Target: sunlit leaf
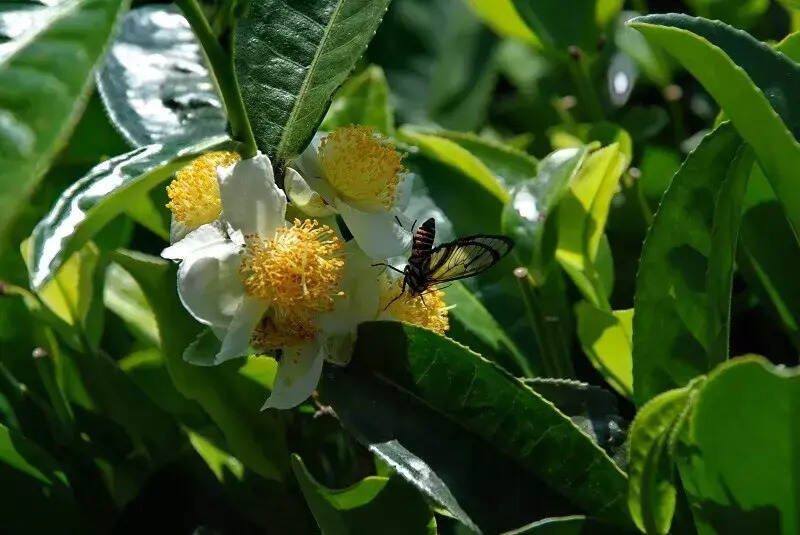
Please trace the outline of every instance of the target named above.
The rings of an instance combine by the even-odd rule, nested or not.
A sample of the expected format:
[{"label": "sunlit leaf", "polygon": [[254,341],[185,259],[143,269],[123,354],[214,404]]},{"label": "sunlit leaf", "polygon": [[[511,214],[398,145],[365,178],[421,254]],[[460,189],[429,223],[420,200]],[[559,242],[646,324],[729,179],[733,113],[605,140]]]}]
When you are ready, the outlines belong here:
[{"label": "sunlit leaf", "polygon": [[155,5],[139,7],[127,13],[123,19],[118,33],[110,48],[104,65],[97,75],[98,89],[113,123],[134,147],[158,143],[176,142],[191,143],[212,137],[226,135],[226,121],[224,108],[218,95],[200,45],[185,19],[176,6]]},{"label": "sunlit leaf", "polygon": [[[470,441],[480,437],[493,451],[493,457],[506,459],[586,511],[624,526],[627,522],[624,508],[626,476],[599,447],[571,421],[538,395],[502,370],[462,346],[423,329],[388,322],[364,324],[360,327],[353,360],[346,370],[331,368],[323,374],[322,393],[341,417],[345,427],[380,454],[379,444],[396,441],[427,463],[461,501],[465,495],[463,489],[453,485],[455,475],[448,470],[447,463],[436,452],[461,435]],[[481,525],[486,522],[472,502],[465,500],[460,506]],[[515,519],[508,516],[494,519],[492,530]],[[425,490],[425,481],[397,470]],[[372,399],[371,411],[362,411],[363,399]],[[453,445],[452,453],[473,454]]]},{"label": "sunlit leaf", "polygon": [[64,144],[80,115],[91,87],[93,69],[100,59],[120,15],[129,5],[125,0],[80,0],[56,2],[45,6],[20,6],[16,20],[5,13],[3,18],[12,22],[2,28],[2,36],[11,39],[0,48],[0,123],[0,233],[2,233],[48,169],[56,153]]},{"label": "sunlit leaf", "polygon": [[390,100],[389,89],[382,69],[378,66],[372,65],[350,79],[338,90],[321,126],[322,130],[331,131],[337,128],[353,125],[360,125],[371,126],[384,135],[391,136],[394,132],[394,108]]},{"label": "sunlit leaf", "polygon": [[731,125],[725,124],[709,135],[687,159],[665,194],[645,242],[636,285],[633,344],[634,399],[639,406],[660,392],[684,385],[693,377],[708,372],[712,367],[728,358],[730,300],[734,257],[737,243],[743,199],[753,158]]},{"label": "sunlit leaf", "polygon": [[259,148],[271,158],[284,162],[294,157],[305,148],[323,119],[335,91],[345,80],[380,23],[390,0],[327,0],[301,3],[284,0],[269,0],[249,3],[247,14],[237,22],[235,41],[235,64],[245,105]]}]

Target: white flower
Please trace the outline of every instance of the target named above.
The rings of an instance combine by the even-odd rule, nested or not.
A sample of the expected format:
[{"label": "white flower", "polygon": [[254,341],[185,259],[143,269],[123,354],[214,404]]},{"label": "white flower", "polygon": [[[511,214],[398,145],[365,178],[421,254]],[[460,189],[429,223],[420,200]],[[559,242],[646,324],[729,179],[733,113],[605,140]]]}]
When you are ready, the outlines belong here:
[{"label": "white flower", "polygon": [[411,244],[410,221],[400,212],[410,197],[411,179],[402,166],[402,157],[392,146],[375,137],[369,127],[352,126],[339,129],[328,135],[317,134],[311,144],[293,163],[285,174],[285,188],[288,196],[302,211],[312,216],[321,216],[339,213],[362,250],[371,258],[378,259],[397,256],[407,251]]},{"label": "white flower", "polygon": [[[271,163],[266,156],[260,154],[253,158],[216,169],[221,209],[217,220],[199,226],[162,252],[162,257],[180,261],[178,273],[178,294],[187,311],[200,322],[209,326],[222,341],[210,364],[217,364],[245,354],[251,346],[259,350],[278,349],[282,351],[274,388],[264,407],[290,408],[302,403],[313,391],[320,376],[324,358],[332,344],[329,333],[316,325],[320,315],[332,311],[339,296],[344,267],[341,241],[330,228],[315,221],[296,221],[291,226],[285,222],[287,199],[275,183]],[[192,199],[184,199],[190,208]]]}]

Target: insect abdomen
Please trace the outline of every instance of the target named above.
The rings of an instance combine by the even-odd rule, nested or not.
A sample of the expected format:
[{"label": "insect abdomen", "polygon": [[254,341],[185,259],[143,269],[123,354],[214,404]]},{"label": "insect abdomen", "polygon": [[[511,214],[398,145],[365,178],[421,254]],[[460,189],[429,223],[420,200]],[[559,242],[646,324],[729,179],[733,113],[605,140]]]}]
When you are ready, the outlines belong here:
[{"label": "insect abdomen", "polygon": [[419,227],[414,235],[412,247],[411,257],[425,256],[432,250],[435,237],[435,221],[433,218],[429,218]]}]

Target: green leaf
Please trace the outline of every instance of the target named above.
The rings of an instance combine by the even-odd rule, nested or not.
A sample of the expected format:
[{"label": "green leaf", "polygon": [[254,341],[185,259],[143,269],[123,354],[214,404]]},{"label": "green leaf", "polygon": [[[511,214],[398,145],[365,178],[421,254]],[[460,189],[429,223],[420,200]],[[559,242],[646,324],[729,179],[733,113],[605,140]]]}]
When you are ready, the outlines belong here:
[{"label": "green leaf", "polygon": [[248,13],[238,21],[235,37],[234,60],[243,98],[259,149],[278,163],[286,162],[304,150],[324,117],[335,91],[346,79],[355,63],[362,54],[381,21],[390,0],[324,0],[311,3],[291,0],[270,0],[248,3]]},{"label": "green leaf", "polygon": [[200,367],[183,362],[182,353],[200,330],[200,326],[193,321],[183,309],[176,292],[176,270],[173,265],[159,259],[131,252],[121,251],[113,254],[113,260],[130,273],[142,289],[156,315],[161,342],[161,349],[170,376],[177,390],[188,399],[198,402],[222,431],[231,452],[246,465],[264,478],[283,481],[288,471],[288,454],[282,427],[275,414],[258,411],[268,393],[262,383],[243,373],[250,364],[258,369],[266,367],[269,374],[275,376],[275,360],[263,358],[233,361],[217,367]]},{"label": "green leaf", "polygon": [[757,41],[749,35],[721,23],[680,15],[652,15],[635,19],[629,23],[653,42],[662,46],[688,69],[716,99],[741,135],[752,147],[775,192],[783,207],[796,235],[800,234],[800,190],[796,186],[796,171],[800,166],[800,147],[796,138],[800,131],[800,108],[791,104],[800,90],[800,66],[779,52]]},{"label": "green leaf", "polygon": [[390,101],[389,88],[381,66],[371,65],[358,74],[349,79],[337,92],[321,126],[321,130],[332,131],[337,128],[353,125],[361,125],[370,126],[386,136],[393,136],[395,127],[394,120],[394,109]]},{"label": "green leaf", "polygon": [[674,482],[675,444],[693,404],[698,389],[703,385],[704,377],[685,387],[665,392],[657,396],[644,405],[638,412],[630,430],[630,461],[628,467],[630,481],[628,503],[631,515],[639,528],[645,533],[665,535],[669,532],[676,506],[676,490]]},{"label": "green leaf", "polygon": [[13,533],[36,532],[81,532],[84,528],[79,522],[72,490],[63,473],[54,460],[46,452],[17,432],[0,424],[0,479],[8,490],[0,502],[0,513],[3,519],[3,530]]},{"label": "green leaf", "polygon": [[615,143],[592,153],[572,179],[569,190],[559,205],[558,212],[558,243],[556,253],[556,258],[588,300],[596,305],[605,309],[610,309],[608,302],[611,290],[600,277],[598,253],[604,233],[612,198],[629,161],[623,152],[619,144]]},{"label": "green leaf", "polygon": [[601,447],[609,453],[618,465],[624,468],[628,458],[620,458],[628,452],[622,447],[626,439],[625,423],[620,416],[615,396],[607,390],[575,380],[551,378],[529,378],[522,381],[531,387],[535,392],[554,404],[557,409],[566,415]]},{"label": "green leaf", "polygon": [[518,13],[537,37],[546,45],[564,51],[571,46],[576,46],[588,53],[595,52],[598,42],[598,28],[596,22],[596,0],[574,0],[570,5],[569,16],[565,16],[564,5],[556,0],[513,0]]},{"label": "green leaf", "polygon": [[687,0],[687,2],[693,9],[697,15],[713,20],[717,19],[738,28],[750,28],[766,12],[770,5],[769,0],[728,0],[721,2],[717,0]]},{"label": "green leaf", "polygon": [[[625,475],[604,452],[570,420],[537,394],[496,366],[460,345],[424,329],[392,322],[379,322],[360,325],[353,361],[346,369],[328,369],[321,385],[323,395],[333,406],[345,425],[370,446],[395,440],[426,461],[422,448],[414,452],[422,434],[428,440],[438,441],[455,455],[463,446],[447,442],[461,434],[470,440],[479,439],[494,457],[505,457],[529,474],[589,513],[624,526],[628,523],[624,505],[627,482]],[[369,412],[363,411],[363,399],[374,400]],[[424,489],[425,483],[412,476],[411,480]]]},{"label": "green leaf", "polygon": [[457,170],[464,176],[472,180],[488,194],[494,196],[499,202],[504,203],[508,201],[508,194],[490,169],[477,157],[468,150],[462,147],[458,143],[431,133],[422,132],[408,127],[402,127],[399,133],[400,139],[405,142],[418,147],[422,154],[436,160]]},{"label": "green leaf", "polygon": [[468,0],[469,4],[476,13],[495,31],[502,36],[519,39],[535,47],[540,47],[541,43],[537,37],[528,27],[518,14],[512,0]]},{"label": "green leaf", "polygon": [[166,180],[175,172],[200,153],[225,148],[227,144],[223,138],[215,138],[187,147],[172,145],[153,145],[137,149],[106,161],[96,166],[85,176],[76,182],[64,192],[48,214],[41,220],[32,233],[28,258],[31,286],[39,289],[55,274],[66,259],[84,244],[108,222],[126,209],[129,203]]},{"label": "green leaf", "polygon": [[774,366],[759,356],[733,360],[720,366],[712,372],[697,396],[688,426],[687,448],[679,450],[680,472],[699,532],[708,534],[757,533],[793,534],[799,531],[797,492],[799,474],[795,468],[800,460],[794,415],[800,399],[800,378],[797,371]]},{"label": "green leaf", "polygon": [[[463,0],[402,0],[391,4],[384,21],[369,46],[367,57],[370,62],[381,65],[385,70],[396,106],[399,123],[436,124],[444,128],[465,131],[476,130],[485,122],[497,78],[498,66],[495,58],[498,40],[495,34],[480,21]],[[454,61],[453,50],[458,50],[458,59]],[[397,48],[402,42],[402,54]]]},{"label": "green leaf", "polygon": [[323,535],[341,535],[369,533],[381,525],[380,533],[393,534],[436,534],[436,522],[429,507],[417,490],[395,474],[389,477],[370,476],[345,489],[337,490],[330,489],[322,485],[314,479],[298,455],[292,455],[292,467],[301,489]]},{"label": "green leaf", "polygon": [[505,144],[470,133],[443,130],[445,131],[430,131],[434,135],[449,140],[466,150],[485,165],[498,181],[507,188],[534,177],[537,172],[537,160],[529,154]]},{"label": "green leaf", "polygon": [[633,310],[623,310],[610,312],[599,308],[585,301],[581,301],[576,306],[577,332],[582,348],[592,364],[603,376],[611,387],[630,400],[633,396],[632,329]]},{"label": "green leaf", "polygon": [[448,332],[448,336],[491,358],[509,370],[516,371],[526,376],[533,376],[533,371],[527,357],[521,351],[503,328],[471,291],[457,281],[445,289],[445,302],[451,307],[450,314],[450,328]]},{"label": "green leaf", "polygon": [[700,145],[686,160],[665,194],[645,242],[636,283],[633,330],[633,357],[634,399],[639,406],[660,392],[684,385],[693,377],[705,373],[728,357],[728,345],[731,287],[743,198],[753,159],[732,126],[724,124],[704,139]]},{"label": "green leaf", "polygon": [[517,529],[506,532],[502,535],[608,535],[619,533],[618,528],[605,525],[581,515],[572,515],[574,516],[555,517],[542,519]]},{"label": "green leaf", "polygon": [[106,307],[120,317],[126,324],[130,332],[142,342],[150,346],[156,347],[160,346],[158,328],[155,316],[150,308],[144,295],[139,287],[129,273],[116,264],[112,264],[107,267],[104,289],[103,301]]},{"label": "green leaf", "polygon": [[110,118],[129,143],[136,147],[159,143],[189,143],[226,134],[226,116],[200,45],[185,18],[174,5],[153,5],[136,8],[125,15],[102,68],[97,75],[97,86]]},{"label": "green leaf", "polygon": [[535,178],[517,184],[510,192],[510,200],[503,209],[502,218],[502,232],[515,240],[514,254],[529,271],[535,281],[545,281],[555,257],[557,229],[551,216],[566,192],[571,181],[583,162],[588,152],[586,147],[571,149],[562,149],[551,154],[540,162]]},{"label": "green leaf", "polygon": [[28,28],[14,27],[12,39],[4,43],[0,59],[0,150],[0,235],[4,230],[48,169],[57,152],[65,143],[86,103],[91,86],[93,69],[100,59],[120,15],[129,5],[126,0],[73,0],[42,7],[24,9],[17,21],[33,20]]}]

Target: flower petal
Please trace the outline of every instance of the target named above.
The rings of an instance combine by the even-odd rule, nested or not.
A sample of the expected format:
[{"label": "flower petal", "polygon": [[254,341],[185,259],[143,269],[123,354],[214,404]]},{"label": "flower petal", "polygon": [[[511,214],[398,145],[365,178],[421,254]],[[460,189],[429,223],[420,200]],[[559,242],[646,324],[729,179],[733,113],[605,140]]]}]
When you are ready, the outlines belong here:
[{"label": "flower petal", "polygon": [[376,319],[380,297],[379,275],[385,268],[379,266],[373,267],[375,261],[369,258],[358,246],[354,239],[345,245],[345,263],[342,284],[343,296],[337,297],[334,310],[320,315],[318,321],[319,327],[328,334],[343,334],[353,332],[359,323]]},{"label": "flower petal", "polygon": [[324,132],[317,132],[305,150],[292,162],[290,166],[300,172],[300,174],[308,180],[312,178],[322,178],[322,169],[319,161],[318,152],[322,139],[328,134]]},{"label": "flower petal", "polygon": [[178,270],[178,294],[186,310],[200,322],[207,325],[226,327],[230,322],[239,305],[244,293],[239,273],[239,267],[241,263],[240,248],[229,242],[223,242],[210,245],[199,250],[184,259]]},{"label": "flower petal", "polygon": [[244,234],[257,234],[265,238],[271,238],[277,228],[283,224],[286,210],[286,195],[276,186],[270,159],[259,152],[255,157],[238,162],[230,167],[218,167],[217,171],[224,218],[236,229],[240,230]]},{"label": "flower petal", "polygon": [[361,248],[369,257],[377,259],[384,259],[402,254],[411,247],[411,232],[398,223],[395,212],[364,212],[353,208],[341,200],[335,200],[334,205],[339,212],[351,233]]},{"label": "flower petal", "polygon": [[170,244],[173,244],[184,238],[191,230],[184,222],[178,221],[173,217],[171,217],[170,224]]},{"label": "flower petal", "polygon": [[161,254],[162,258],[173,260],[182,260],[207,246],[226,242],[227,238],[221,224],[217,221],[203,225],[189,232],[181,239],[163,250]]},{"label": "flower petal", "polygon": [[393,207],[399,210],[405,210],[408,205],[411,198],[416,174],[410,173],[405,173],[397,186],[395,191]]},{"label": "flower petal", "polygon": [[214,364],[220,364],[233,358],[243,356],[249,347],[253,332],[268,307],[267,301],[251,296],[244,296],[223,338],[221,347],[214,359]]},{"label": "flower petal", "polygon": [[333,207],[326,202],[321,195],[310,186],[297,171],[291,168],[287,168],[285,175],[284,184],[287,195],[294,205],[307,215],[318,217],[331,215],[335,213]]},{"label": "flower petal", "polygon": [[314,391],[320,378],[324,359],[324,352],[320,343],[315,341],[310,343],[285,348],[281,357],[272,393],[266,401],[261,410],[268,408],[289,409],[300,404],[308,398]]}]

